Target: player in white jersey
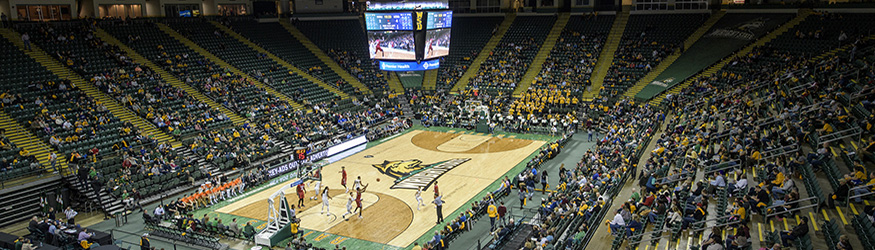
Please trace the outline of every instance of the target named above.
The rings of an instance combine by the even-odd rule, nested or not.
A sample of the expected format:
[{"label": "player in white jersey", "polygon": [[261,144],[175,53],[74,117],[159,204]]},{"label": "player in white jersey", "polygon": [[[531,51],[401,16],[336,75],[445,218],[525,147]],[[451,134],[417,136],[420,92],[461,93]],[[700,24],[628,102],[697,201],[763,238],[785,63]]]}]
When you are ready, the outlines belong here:
[{"label": "player in white jersey", "polygon": [[356,180],[354,180],[354,185],[353,190],[358,190],[361,186],[361,176],[358,176]]},{"label": "player in white jersey", "polygon": [[353,202],[355,201],[355,197],[353,192],[349,192],[348,201],[346,206],[347,212],[342,215],[342,217],[343,219],[348,220],[345,216],[350,215],[354,215],[353,211]]},{"label": "player in white jersey", "polygon": [[418,203],[417,208],[417,210],[420,210],[420,206],[424,206],[423,201],[421,196],[422,188],[423,187],[419,187],[416,192],[415,195],[415,199],[416,199]]},{"label": "player in white jersey", "polygon": [[328,195],[329,187],[326,186],[323,191],[322,194],[322,205],[321,209],[320,214],[326,214],[330,216],[330,212],[329,209],[330,209],[328,201],[332,198]]},{"label": "player in white jersey", "polygon": [[314,200],[318,199],[318,197],[319,193],[318,193],[321,188],[321,180],[317,180],[313,182],[313,186],[316,187],[312,190],[314,190],[314,196],[313,196],[309,199]]}]

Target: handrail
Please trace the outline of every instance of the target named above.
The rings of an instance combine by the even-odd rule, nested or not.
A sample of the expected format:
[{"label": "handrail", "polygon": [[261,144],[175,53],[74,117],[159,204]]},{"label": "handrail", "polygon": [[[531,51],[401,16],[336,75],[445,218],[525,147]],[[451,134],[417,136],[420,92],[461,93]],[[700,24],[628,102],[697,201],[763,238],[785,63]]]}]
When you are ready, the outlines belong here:
[{"label": "handrail", "polygon": [[[133,236],[138,238],[142,236],[142,234],[138,234],[117,229],[110,229],[109,235],[112,240],[113,244],[123,249],[129,249],[127,248],[123,248],[119,242],[125,243],[137,247],[141,245],[136,242],[132,242],[124,240],[117,239],[115,233],[120,233]],[[174,250],[178,249],[177,248],[177,242],[176,242],[158,237],[150,237],[149,240],[152,241],[158,241],[162,243],[166,243],[172,245]],[[181,243],[180,246],[184,246]]]},{"label": "handrail", "polygon": [[[703,173],[707,176],[709,174],[723,170],[729,169],[732,168],[736,168],[740,165],[739,160],[735,159],[727,161],[726,161],[708,166],[704,168],[706,169],[724,164],[727,164],[727,166],[719,168],[707,170]],[[737,163],[734,165],[728,165],[731,163]]]},{"label": "handrail", "polygon": [[775,216],[783,214],[790,213],[801,210],[814,207],[818,207],[820,205],[818,204],[813,204],[805,206],[796,208],[783,211],[769,214],[763,217],[765,218],[769,218],[767,217]]},{"label": "handrail", "polygon": [[729,214],[727,215],[715,218],[713,218],[696,222],[693,222],[692,225],[696,225],[704,223],[711,221],[715,221],[717,220],[729,218],[735,215],[732,214]]},{"label": "handrail", "polygon": [[741,220],[737,220],[733,221],[708,227],[705,227],[692,230],[691,233],[695,233],[703,231],[709,228],[723,227],[726,226],[737,224],[741,223]]},{"label": "handrail", "polygon": [[875,186],[875,184],[868,184],[870,185],[861,186],[857,186],[850,189],[849,190],[848,194],[854,193],[855,190],[858,190],[863,189],[867,191],[866,193],[862,193],[858,195],[857,194],[853,195],[848,195],[845,202],[850,203],[850,199],[868,196],[874,194],[875,194],[875,192],[867,190],[870,188],[874,186]]},{"label": "handrail", "polygon": [[804,199],[800,199],[790,202],[785,203],[778,205],[772,205],[767,207],[766,209],[769,209],[781,206],[793,204],[800,203],[804,201],[815,199],[816,201],[817,197],[816,196],[812,196]]}]

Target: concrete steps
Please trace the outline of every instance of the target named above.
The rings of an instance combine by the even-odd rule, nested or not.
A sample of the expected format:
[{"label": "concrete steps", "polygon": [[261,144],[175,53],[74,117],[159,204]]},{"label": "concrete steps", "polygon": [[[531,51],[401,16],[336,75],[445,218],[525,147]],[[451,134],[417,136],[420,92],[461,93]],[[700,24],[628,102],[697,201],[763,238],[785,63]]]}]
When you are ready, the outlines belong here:
[{"label": "concrete steps", "polygon": [[557,42],[559,37],[564,29],[570,17],[570,13],[561,13],[548,34],[546,39],[540,48],[538,54],[537,54],[524,75],[513,92],[513,96],[519,98],[530,87],[538,76],[542,68],[544,63]]},{"label": "concrete steps", "polygon": [[422,89],[425,90],[435,90],[436,86],[437,78],[438,74],[437,70],[427,70],[429,71],[425,71],[424,78],[422,85]]},{"label": "concrete steps", "polygon": [[[283,27],[312,53],[324,63],[333,71],[339,75],[342,79],[356,88],[363,93],[373,93],[370,89],[338,64],[301,32],[285,18],[280,18],[280,23]],[[223,25],[213,22],[217,26],[221,26]]]},{"label": "concrete steps", "polygon": [[504,36],[509,29],[516,17],[516,13],[510,13],[505,18],[498,28],[494,35],[490,39],[472,62],[466,71],[452,88],[451,92],[459,92],[464,91],[470,81],[477,73],[481,67],[482,63],[486,60]]},{"label": "concrete steps", "polygon": [[[181,89],[199,101],[204,103],[214,109],[218,109],[227,116],[229,117],[233,124],[240,124],[245,123],[246,119],[206,96],[187,84],[184,83],[174,75],[168,72],[161,67],[155,64],[105,31],[99,28],[97,28],[95,32],[95,36],[110,44],[117,46],[122,50],[126,52],[129,57],[138,63],[140,63],[150,68],[157,73],[168,83],[177,88]],[[163,25],[159,25],[159,27],[163,26],[164,28],[168,28]]]},{"label": "concrete steps", "polygon": [[326,90],[331,92],[339,96],[343,99],[351,98],[348,94],[326,83],[294,66],[290,63],[277,56],[271,52],[254,43],[238,33],[220,24],[214,23],[215,26],[227,34],[255,50],[268,56],[268,57],[295,74],[299,75],[305,79],[314,83]]},{"label": "concrete steps", "polygon": [[98,102],[106,106],[113,115],[123,120],[128,121],[135,125],[139,129],[140,133],[146,136],[152,136],[160,142],[169,142],[171,143],[175,141],[171,136],[159,130],[156,126],[137,115],[130,110],[117,103],[114,99],[99,90],[91,83],[87,81],[55,59],[51,57],[44,51],[36,45],[32,44],[32,50],[25,52],[23,42],[19,39],[20,35],[17,32],[12,31],[8,32],[1,32],[4,36],[37,62],[57,76],[62,79],[67,79],[79,87],[81,91]]},{"label": "concrete steps", "polygon": [[391,90],[398,94],[404,93],[404,89],[402,83],[401,83],[397,72],[388,72],[387,74],[388,80],[387,82]]},{"label": "concrete steps", "polygon": [[665,98],[667,94],[677,94],[683,89],[687,87],[696,79],[711,76],[737,57],[747,55],[756,48],[764,45],[774,39],[778,36],[786,32],[800,23],[811,14],[811,10],[800,10],[800,12],[797,16],[773,31],[759,39],[753,43],[745,47],[739,51],[702,71],[702,72],[689,78],[680,84],[677,85],[660,94],[649,101],[650,105],[659,105]]},{"label": "concrete steps", "polygon": [[[294,101],[293,99],[260,82],[260,81],[249,75],[236,67],[225,61],[188,39],[169,27],[160,23],[156,23],[157,27],[174,38],[201,55],[220,66],[226,68],[235,74],[243,76],[257,87],[265,90],[272,95],[279,98],[284,101],[288,102],[295,110],[305,109],[303,105]],[[217,23],[213,22],[212,23],[218,27]]]},{"label": "concrete steps", "polygon": [[51,153],[55,153],[58,157],[57,163],[56,167],[59,169],[66,168],[67,164],[66,157],[60,154],[39,138],[28,131],[12,118],[4,111],[0,110],[0,128],[6,131],[6,137],[17,147],[29,151],[31,155],[35,156],[43,166],[48,173],[56,170],[51,168],[50,157]]},{"label": "concrete steps", "polygon": [[594,100],[598,97],[603,85],[604,79],[607,75],[609,69],[613,62],[614,56],[618,48],[627,24],[628,23],[630,8],[629,6],[624,6],[623,11],[618,13],[616,18],[605,42],[602,50],[597,61],[590,79],[592,84],[584,94],[581,100],[586,102]]},{"label": "concrete steps", "polygon": [[[634,85],[627,90],[623,95],[630,98],[634,98],[638,93],[648,85],[667,68],[673,64],[683,53],[676,53],[666,57],[654,68],[643,77]],[[709,19],[684,41],[684,52],[688,49],[706,33],[716,23],[726,14],[726,10],[722,10],[712,15],[711,15]]]}]

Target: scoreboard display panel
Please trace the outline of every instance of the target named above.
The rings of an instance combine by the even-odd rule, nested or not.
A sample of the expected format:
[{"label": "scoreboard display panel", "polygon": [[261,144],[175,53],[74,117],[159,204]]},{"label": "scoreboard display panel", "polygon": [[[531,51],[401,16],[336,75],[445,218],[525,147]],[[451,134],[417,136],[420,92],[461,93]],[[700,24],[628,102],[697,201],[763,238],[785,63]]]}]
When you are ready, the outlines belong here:
[{"label": "scoreboard display panel", "polygon": [[403,13],[399,12],[397,13],[365,13],[366,26],[367,30],[413,30],[412,12],[405,12]]},{"label": "scoreboard display panel", "polygon": [[368,44],[369,58],[378,61],[381,70],[399,71],[404,70],[430,70],[438,67],[440,57],[449,56],[449,51],[453,12],[449,7],[447,0],[407,0],[403,1],[391,0],[368,0],[367,5],[367,11],[364,15]]},{"label": "scoreboard display panel", "polygon": [[415,60],[415,51],[414,36],[412,31],[368,31],[369,52],[371,59],[402,60]]},{"label": "scoreboard display panel", "polygon": [[295,159],[300,161],[303,160],[306,160],[308,156],[308,150],[305,148],[298,148],[300,149],[295,149],[295,155],[294,153]]},{"label": "scoreboard display panel", "polygon": [[450,40],[451,29],[447,28],[447,29],[428,30],[426,36],[426,45],[425,58],[428,59],[445,56],[447,56],[449,52]]},{"label": "scoreboard display panel", "polygon": [[436,11],[434,12],[428,12],[428,16],[426,22],[427,23],[426,28],[430,30],[435,29],[450,28],[452,23],[452,11]]}]

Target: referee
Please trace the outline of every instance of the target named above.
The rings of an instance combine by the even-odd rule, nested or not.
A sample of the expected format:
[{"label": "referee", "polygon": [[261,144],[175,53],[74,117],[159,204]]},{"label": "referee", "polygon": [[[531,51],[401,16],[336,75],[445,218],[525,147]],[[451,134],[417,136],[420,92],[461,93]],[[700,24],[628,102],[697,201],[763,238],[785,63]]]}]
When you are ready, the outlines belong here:
[{"label": "referee", "polygon": [[440,196],[437,194],[435,194],[435,198],[433,202],[436,206],[437,218],[437,220],[436,224],[439,224],[443,222],[444,221],[442,213],[442,206],[444,202],[443,200],[442,202],[442,196]]}]

